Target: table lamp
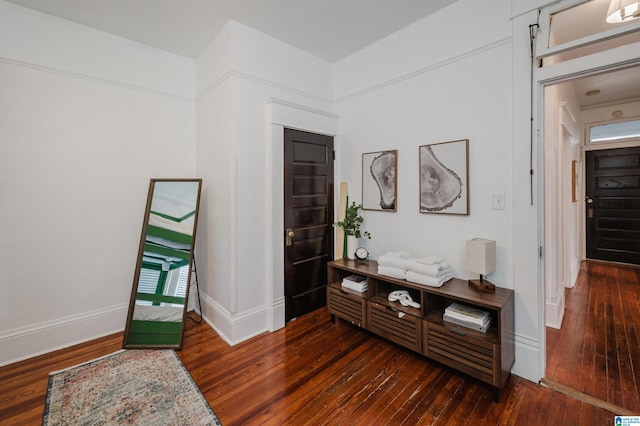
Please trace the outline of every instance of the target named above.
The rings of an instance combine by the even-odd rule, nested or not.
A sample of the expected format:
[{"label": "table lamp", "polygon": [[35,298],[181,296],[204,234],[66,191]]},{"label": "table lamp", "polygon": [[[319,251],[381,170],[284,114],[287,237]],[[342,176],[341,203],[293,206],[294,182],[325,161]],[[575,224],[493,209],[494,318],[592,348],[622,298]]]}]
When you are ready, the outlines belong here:
[{"label": "table lamp", "polygon": [[495,285],[483,279],[483,275],[487,275],[496,271],[496,241],[480,238],[473,238],[467,241],[466,252],[466,270],[479,274],[479,279],[474,279],[468,280],[468,285],[473,288],[480,291],[495,291]]}]

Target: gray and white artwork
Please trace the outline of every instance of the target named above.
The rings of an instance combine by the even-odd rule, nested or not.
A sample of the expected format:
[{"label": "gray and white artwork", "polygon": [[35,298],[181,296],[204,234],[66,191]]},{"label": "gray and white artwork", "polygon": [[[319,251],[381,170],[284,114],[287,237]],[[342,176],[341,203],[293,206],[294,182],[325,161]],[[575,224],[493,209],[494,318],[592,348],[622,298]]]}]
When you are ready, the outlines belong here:
[{"label": "gray and white artwork", "polygon": [[397,150],[383,151],[363,154],[362,177],[362,181],[363,195],[362,199],[363,209],[368,210],[379,210],[396,212],[397,199],[396,201],[397,185],[396,177],[397,169]]},{"label": "gray and white artwork", "polygon": [[420,212],[425,213],[469,214],[468,193],[468,140],[456,141],[420,146],[419,151],[420,177]]}]

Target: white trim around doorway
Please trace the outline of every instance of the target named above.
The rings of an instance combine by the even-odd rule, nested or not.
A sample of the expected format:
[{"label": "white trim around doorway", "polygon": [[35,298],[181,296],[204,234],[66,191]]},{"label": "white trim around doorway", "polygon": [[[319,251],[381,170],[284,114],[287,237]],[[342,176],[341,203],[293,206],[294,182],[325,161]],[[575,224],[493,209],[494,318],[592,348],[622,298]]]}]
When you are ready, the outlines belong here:
[{"label": "white trim around doorway", "polygon": [[[543,149],[544,133],[544,90],[545,86],[595,74],[612,71],[634,66],[640,66],[639,43],[635,43],[624,46],[544,67],[535,69],[533,81],[534,96],[532,100],[534,115],[533,119],[535,124],[533,132],[534,140],[538,140],[538,156],[537,167],[540,172],[536,190],[537,197],[540,201],[538,205],[538,238],[542,247],[544,248],[544,214],[545,210],[544,195],[544,153]],[[540,272],[538,277],[540,314],[539,318],[539,349],[538,354],[541,380],[546,373],[546,342],[545,305],[546,299],[545,288],[545,266],[543,260],[540,260]]]},{"label": "white trim around doorway", "polygon": [[[338,126],[339,116],[330,112],[322,111],[274,98],[270,98],[265,102],[266,107],[268,131],[267,150],[267,176],[266,189],[268,205],[266,211],[271,213],[265,220],[266,240],[272,242],[267,258],[267,279],[269,311],[269,330],[274,331],[285,326],[284,267],[284,196],[283,191],[284,169],[284,127],[337,137],[334,146],[338,146]],[[337,166],[333,170],[340,170]]]}]

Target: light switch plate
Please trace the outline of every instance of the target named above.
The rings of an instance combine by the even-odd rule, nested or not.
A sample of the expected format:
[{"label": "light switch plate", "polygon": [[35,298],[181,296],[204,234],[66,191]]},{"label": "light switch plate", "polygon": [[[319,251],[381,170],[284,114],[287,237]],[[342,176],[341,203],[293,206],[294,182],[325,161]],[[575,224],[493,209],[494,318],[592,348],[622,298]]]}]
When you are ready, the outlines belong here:
[{"label": "light switch plate", "polygon": [[492,205],[494,210],[504,210],[505,208],[505,194],[503,193],[494,193],[492,197]]}]

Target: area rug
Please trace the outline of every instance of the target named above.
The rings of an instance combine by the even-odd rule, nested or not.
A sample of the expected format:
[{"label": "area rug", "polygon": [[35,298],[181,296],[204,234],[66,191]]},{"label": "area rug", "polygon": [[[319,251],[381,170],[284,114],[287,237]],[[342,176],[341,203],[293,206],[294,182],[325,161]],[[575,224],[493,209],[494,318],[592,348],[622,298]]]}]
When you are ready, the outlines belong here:
[{"label": "area rug", "polygon": [[125,350],[64,370],[50,373],[44,416],[43,425],[116,425],[126,424],[149,425],[222,425],[177,355],[174,350]]}]

